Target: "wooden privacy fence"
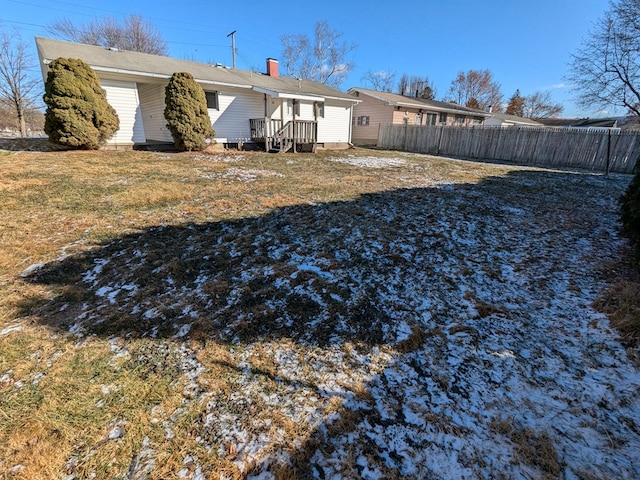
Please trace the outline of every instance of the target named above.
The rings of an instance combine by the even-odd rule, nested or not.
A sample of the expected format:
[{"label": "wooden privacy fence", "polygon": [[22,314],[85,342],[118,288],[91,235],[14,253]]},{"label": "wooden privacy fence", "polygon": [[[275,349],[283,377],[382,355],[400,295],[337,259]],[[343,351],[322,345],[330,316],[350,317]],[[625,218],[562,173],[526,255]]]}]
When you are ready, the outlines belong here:
[{"label": "wooden privacy fence", "polygon": [[480,126],[466,127],[444,126],[388,125],[380,125],[378,136],[378,147],[395,150],[478,159],[495,160],[542,166],[579,168],[607,172],[632,173],[640,154],[640,133],[622,131],[532,127],[498,127]]}]

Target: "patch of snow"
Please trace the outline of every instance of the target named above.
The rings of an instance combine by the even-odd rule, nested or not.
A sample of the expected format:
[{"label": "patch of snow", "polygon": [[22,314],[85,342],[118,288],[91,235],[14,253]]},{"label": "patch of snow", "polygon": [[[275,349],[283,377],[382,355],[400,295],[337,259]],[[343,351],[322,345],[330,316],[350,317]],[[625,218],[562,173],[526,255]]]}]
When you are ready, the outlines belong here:
[{"label": "patch of snow", "polygon": [[400,167],[407,163],[405,159],[395,157],[355,156],[349,155],[347,156],[334,157],[329,160],[336,162],[343,163],[355,166],[367,168],[377,168]]},{"label": "patch of snow", "polygon": [[303,264],[297,265],[297,271],[291,274],[291,278],[295,279],[298,275],[298,271],[310,272],[314,273],[320,277],[327,279],[332,279],[333,275],[329,272],[325,272],[319,267],[315,265],[310,264],[306,263],[308,264]]},{"label": "patch of snow", "polygon": [[22,278],[27,278],[35,273],[41,269],[46,265],[44,262],[40,262],[33,264],[24,269],[19,275]]},{"label": "patch of snow", "polygon": [[183,324],[173,338],[181,338],[186,336],[189,332],[191,328],[191,324]]},{"label": "patch of snow", "polygon": [[13,332],[18,332],[23,330],[23,329],[22,325],[13,325],[11,326],[3,328],[5,329],[0,330],[0,337],[6,336],[7,335]]}]

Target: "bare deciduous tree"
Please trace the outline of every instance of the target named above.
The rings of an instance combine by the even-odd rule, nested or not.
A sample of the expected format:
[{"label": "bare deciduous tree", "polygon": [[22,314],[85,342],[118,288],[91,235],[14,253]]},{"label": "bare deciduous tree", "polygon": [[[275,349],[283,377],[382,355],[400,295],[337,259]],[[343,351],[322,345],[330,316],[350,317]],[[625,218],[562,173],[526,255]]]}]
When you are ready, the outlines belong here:
[{"label": "bare deciduous tree", "polygon": [[403,74],[398,84],[398,88],[397,92],[402,95],[432,100],[435,98],[436,90],[431,80],[426,76],[419,76]]},{"label": "bare deciduous tree", "polygon": [[343,34],[331,29],[327,21],[319,21],[315,24],[313,44],[306,34],[285,35],[280,38],[283,45],[283,64],[287,75],[320,82],[336,88],[339,87],[354,67],[355,63],[347,58],[355,49],[356,45],[342,40]]},{"label": "bare deciduous tree", "polygon": [[502,94],[500,91],[501,86],[498,82],[494,81],[491,72],[487,70],[480,71],[476,70],[470,70],[467,72],[459,72],[454,80],[452,81],[448,96],[449,100],[461,105],[472,106],[484,110],[488,110],[490,106],[494,112],[498,112],[502,110]]},{"label": "bare deciduous tree", "polygon": [[537,119],[558,117],[563,112],[564,108],[561,104],[555,103],[552,100],[550,92],[546,91],[537,91],[530,95],[525,97],[523,111],[528,118]]},{"label": "bare deciduous tree", "polygon": [[33,77],[31,71],[35,64],[28,52],[27,47],[17,32],[12,35],[3,31],[0,35],[0,96],[13,111],[22,137],[27,135],[27,116],[37,103],[39,80]]},{"label": "bare deciduous tree", "polygon": [[618,0],[611,2],[610,9],[594,26],[587,37],[583,41],[581,47],[573,56],[568,77],[573,86],[576,103],[583,108],[592,109],[616,106],[625,108],[634,115],[640,115],[640,0]]},{"label": "bare deciduous tree", "polygon": [[377,71],[373,71],[369,70],[361,79],[364,85],[374,90],[384,92],[392,92],[394,84],[395,78],[395,72]]},{"label": "bare deciduous tree", "polygon": [[121,24],[118,20],[109,17],[92,21],[83,25],[77,25],[67,18],[59,20],[47,27],[48,31],[59,38],[71,41],[121,49],[131,51],[162,55],[167,55],[168,51],[166,42],[157,29],[147,22],[142,17],[135,15],[129,15]]}]

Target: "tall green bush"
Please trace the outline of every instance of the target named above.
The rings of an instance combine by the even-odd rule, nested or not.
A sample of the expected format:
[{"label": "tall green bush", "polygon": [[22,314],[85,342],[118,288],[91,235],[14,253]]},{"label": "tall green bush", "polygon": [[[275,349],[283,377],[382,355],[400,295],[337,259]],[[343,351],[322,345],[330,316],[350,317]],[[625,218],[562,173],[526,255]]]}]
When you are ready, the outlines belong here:
[{"label": "tall green bush", "polygon": [[622,227],[623,234],[628,237],[635,248],[637,261],[640,266],[640,158],[635,166],[635,176],[625,192],[620,199],[620,204]]},{"label": "tall green bush", "polygon": [[66,58],[57,58],[50,63],[45,86],[44,100],[47,106],[44,129],[51,142],[70,147],[85,149],[96,149],[105,143],[119,128],[119,120],[116,112],[112,106],[107,102],[105,90],[101,88],[98,77],[91,67],[81,60]]},{"label": "tall green bush", "polygon": [[184,72],[175,72],[165,89],[165,105],[164,115],[167,122],[167,127],[170,131],[176,147],[180,151],[203,150],[206,146],[206,141],[215,136],[208,113],[205,94],[201,86],[196,82],[191,74]]}]

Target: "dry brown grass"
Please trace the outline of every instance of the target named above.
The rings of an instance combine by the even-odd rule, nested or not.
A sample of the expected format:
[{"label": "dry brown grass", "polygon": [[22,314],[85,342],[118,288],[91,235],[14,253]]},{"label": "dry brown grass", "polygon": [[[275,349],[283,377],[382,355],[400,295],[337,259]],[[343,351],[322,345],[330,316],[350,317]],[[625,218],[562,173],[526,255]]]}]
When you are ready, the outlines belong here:
[{"label": "dry brown grass", "polygon": [[400,342],[397,346],[398,351],[402,353],[409,353],[417,350],[420,348],[427,337],[427,333],[425,332],[423,327],[419,326],[413,326],[411,333],[408,337]]},{"label": "dry brown grass", "polygon": [[517,446],[516,450],[521,460],[525,463],[539,468],[543,473],[543,478],[548,479],[553,479],[558,478],[562,470],[562,467],[558,459],[558,454],[553,444],[551,437],[545,432],[539,433],[532,429],[514,430],[511,434],[511,439]]},{"label": "dry brown grass", "polygon": [[[73,336],[59,335],[25,317],[15,322],[21,316],[33,312],[49,298],[64,293],[52,286],[31,284],[19,277],[26,267],[92,248],[108,240],[159,225],[179,225],[256,216],[280,207],[317,202],[352,199],[363,193],[401,187],[399,178],[380,178],[378,170],[355,175],[352,167],[328,161],[332,154],[273,156],[249,153],[235,156],[133,152],[0,152],[0,207],[3,213],[0,230],[0,329],[16,325],[22,330],[0,337],[0,375],[9,371],[7,383],[0,385],[0,472],[22,464],[15,478],[41,479],[58,477],[62,472],[83,477],[94,471],[101,479],[128,470],[133,455],[142,445],[144,432],[153,432],[151,442],[158,453],[156,478],[174,476],[182,467],[186,452],[200,452],[200,459],[209,457],[191,435],[188,414],[173,427],[181,441],[165,439],[162,427],[151,422],[150,411],[155,406],[170,414],[181,405],[180,387],[170,378],[172,355],[156,358],[154,363],[148,358],[163,352],[153,352],[143,339],[127,343],[131,358],[123,360],[115,368],[106,361],[111,357],[106,340],[94,339],[76,347]],[[207,342],[205,336],[198,356],[208,371],[200,378],[213,392],[230,393],[237,372],[225,346]],[[218,472],[239,478],[232,463],[213,459],[207,464]],[[253,356],[255,369],[271,375],[274,370],[267,357]],[[121,422],[125,433],[122,439],[104,441],[114,422]],[[111,384],[117,385],[117,392],[105,394]],[[289,425],[286,429],[292,432],[301,426]],[[16,388],[16,382],[25,382],[25,387]],[[199,415],[197,406],[192,406],[194,415]]]},{"label": "dry brown grass", "polygon": [[608,315],[612,323],[624,336],[625,340],[629,345],[638,346],[640,342],[640,279],[635,280],[621,280],[612,285],[605,293],[605,297],[596,303],[601,310]]},{"label": "dry brown grass", "polygon": [[[10,467],[19,465],[15,479],[48,479],[74,474],[79,478],[124,478],[147,436],[156,454],[156,467],[149,478],[175,478],[183,468],[193,473],[196,463],[184,461],[189,454],[199,458],[211,478],[243,478],[233,462],[233,444],[225,445],[227,456],[219,457],[198,441],[194,426],[202,424],[207,405],[186,401],[182,393],[187,379],[178,375],[177,342],[167,342],[167,350],[146,338],[121,338],[116,343],[124,354],[116,360],[106,335],[80,339],[53,325],[38,323],[36,315],[51,298],[58,297],[52,306],[65,325],[74,323],[72,312],[64,312],[65,302],[82,294],[72,288],[27,281],[19,275],[31,265],[53,261],[159,225],[181,226],[255,217],[286,206],[352,200],[366,194],[422,185],[425,178],[441,178],[453,183],[478,183],[491,176],[506,175],[511,167],[424,159],[409,169],[360,169],[330,160],[336,155],[360,155],[358,151],[309,155],[270,155],[251,153],[237,155],[161,154],[142,152],[0,152],[0,330],[13,326],[20,329],[0,337],[0,385],[0,479]],[[231,346],[210,339],[207,326],[193,322],[191,341],[198,361],[206,368],[197,380],[212,398],[226,400],[238,387],[240,368]],[[277,446],[293,451],[295,468],[304,469],[317,443],[310,427],[273,413],[274,428],[283,430],[287,439]],[[248,360],[264,392],[279,388],[273,357],[258,346]],[[342,408],[341,398],[335,397],[323,407],[326,412],[340,412],[340,419],[329,427],[336,434],[354,428],[361,414]],[[404,354],[418,350],[429,337],[446,337],[441,327],[427,331],[415,326],[410,336],[396,347]],[[544,469],[553,469],[535,456],[550,444],[545,437],[524,435],[535,443],[534,453],[522,450]],[[378,341],[378,331],[356,323],[355,341]],[[218,283],[202,287],[211,297],[224,299],[231,287]],[[369,393],[363,382],[349,387],[355,396],[367,402]],[[480,317],[501,312],[501,308],[478,304]],[[171,425],[174,438],[156,417],[168,418],[180,411]],[[276,473],[277,478],[295,478],[296,471],[283,466]],[[256,417],[270,409],[257,397],[253,399]],[[166,268],[182,272],[176,255],[166,258]],[[114,311],[124,329],[132,320]],[[119,438],[108,439],[116,425],[124,431]],[[366,156],[389,156],[388,152],[365,152]],[[293,273],[280,265],[282,277]],[[299,309],[306,310],[312,306],[300,302]],[[257,313],[264,306],[250,305]],[[308,280],[302,272],[296,281]],[[70,278],[80,273],[65,272]],[[374,309],[365,302],[360,307]]]},{"label": "dry brown grass", "polygon": [[540,432],[530,428],[518,428],[514,423],[512,418],[505,419],[494,419],[489,426],[492,430],[511,439],[515,446],[515,452],[519,461],[527,465],[540,469],[542,479],[548,480],[559,478],[562,471],[562,466],[560,462],[558,453],[549,434],[545,432]]},{"label": "dry brown grass", "polygon": [[640,366],[640,273],[634,266],[632,253],[628,250],[624,250],[617,261],[603,266],[604,274],[608,277],[609,285],[593,304],[594,308],[606,314],[610,321],[612,326],[619,331],[627,348],[628,357]]}]

